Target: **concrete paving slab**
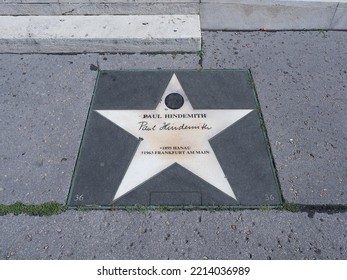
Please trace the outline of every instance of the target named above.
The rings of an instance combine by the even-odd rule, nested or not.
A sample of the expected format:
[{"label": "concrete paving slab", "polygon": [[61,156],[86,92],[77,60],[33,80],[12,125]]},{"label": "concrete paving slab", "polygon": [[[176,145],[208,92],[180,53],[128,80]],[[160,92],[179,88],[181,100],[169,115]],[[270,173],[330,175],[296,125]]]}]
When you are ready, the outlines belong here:
[{"label": "concrete paving slab", "polygon": [[188,68],[193,69],[198,67],[199,56],[186,54],[162,55],[110,55],[106,54],[100,55],[17,55],[1,54],[0,59],[0,73],[1,103],[4,107],[0,114],[2,135],[0,148],[2,172],[0,190],[0,204],[11,204],[19,201],[29,204],[37,204],[52,200],[61,203],[65,203],[76,158],[97,74],[98,64],[101,69],[129,69],[162,68],[171,69]]},{"label": "concrete paving slab", "polygon": [[144,213],[119,211],[93,211],[87,212],[69,211],[59,215],[48,217],[32,217],[23,215],[17,216],[9,215],[0,217],[0,232],[1,236],[0,245],[0,259],[199,259],[296,259],[300,260],[309,259],[347,259],[347,237],[346,233],[347,221],[347,213],[328,214],[324,213],[317,213],[309,216],[305,213],[295,213],[275,211],[247,211],[231,212],[227,211],[217,212],[198,211],[160,212],[153,211]]},{"label": "concrete paving slab", "polygon": [[0,17],[0,53],[74,53],[95,52],[195,52],[201,49],[201,37],[199,15],[152,15],[133,16],[22,16],[18,17],[6,16]]},{"label": "concrete paving slab", "polygon": [[347,204],[346,182],[347,176],[346,167],[346,152],[347,140],[345,115],[347,79],[346,59],[347,55],[346,50],[347,34],[343,32],[253,32],[246,33],[239,32],[205,32],[203,36],[204,40],[203,48],[205,53],[202,64],[204,69],[250,68],[253,74],[278,171],[283,194],[285,199],[290,202],[313,204]]},{"label": "concrete paving slab", "polygon": [[199,0],[137,0],[133,1],[127,0],[106,0],[104,1],[88,0],[9,0],[0,0],[0,15],[84,15],[157,15],[180,14],[199,14]]},{"label": "concrete paving slab", "polygon": [[201,20],[201,25],[203,30],[259,30],[263,28],[270,30],[291,30],[314,29],[330,29],[332,20],[334,16],[338,2],[296,1],[255,1],[221,0],[207,0],[202,2],[200,10]]},{"label": "concrete paving slab", "polygon": [[0,16],[9,16],[30,15],[34,16],[55,15],[61,15],[61,11],[59,3],[55,2],[57,3],[38,3],[34,4],[30,3],[0,3]]},{"label": "concrete paving slab", "polygon": [[347,22],[347,4],[346,2],[342,3],[342,2],[338,4],[335,15],[332,21],[331,26],[332,29],[341,30],[346,30]]},{"label": "concrete paving slab", "polygon": [[0,15],[84,15],[157,15],[180,14],[199,14],[199,0],[138,0],[134,1],[124,0],[106,0],[104,1],[88,0],[8,0],[0,0]]},{"label": "concrete paving slab", "polygon": [[[152,3],[150,4],[164,3],[168,4],[175,3],[198,3],[201,1],[199,0],[104,0],[101,2],[108,3]],[[94,3],[99,2],[96,0],[59,0],[60,3]],[[38,1],[36,0],[21,0],[24,1]],[[45,0],[48,1],[50,0]],[[14,0],[10,0],[12,1]]]},{"label": "concrete paving slab", "polygon": [[191,2],[189,3],[169,3],[165,2],[161,3],[155,3],[155,4],[147,2],[129,3],[130,2],[118,3],[92,3],[79,3],[68,2],[64,3],[60,3],[60,14],[65,15],[168,15],[179,14],[184,15],[199,14],[199,4]]},{"label": "concrete paving slab", "polygon": [[52,3],[58,3],[62,1],[60,0],[0,0],[0,3],[8,4],[9,3],[26,4],[35,4]]}]

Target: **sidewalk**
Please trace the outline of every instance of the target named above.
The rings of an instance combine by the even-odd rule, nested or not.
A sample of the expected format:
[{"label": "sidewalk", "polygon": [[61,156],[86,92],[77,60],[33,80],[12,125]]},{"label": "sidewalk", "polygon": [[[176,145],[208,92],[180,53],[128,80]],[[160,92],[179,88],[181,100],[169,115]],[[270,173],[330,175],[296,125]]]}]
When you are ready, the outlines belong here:
[{"label": "sidewalk", "polygon": [[11,54],[0,54],[1,124],[2,135],[0,148],[2,172],[0,190],[0,204],[9,205],[18,201],[28,204],[40,204],[51,201],[65,204],[70,182],[98,70],[131,69],[251,69],[264,116],[284,198],[287,203],[308,205],[304,211],[285,210],[187,211],[83,211],[68,210],[61,214],[46,217],[8,214],[0,217],[0,259],[239,259],[347,259],[347,227],[346,156],[346,119],[347,55],[346,51],[347,33],[339,31],[265,32],[206,32],[202,34],[204,56],[193,54],[81,54],[77,55]]}]

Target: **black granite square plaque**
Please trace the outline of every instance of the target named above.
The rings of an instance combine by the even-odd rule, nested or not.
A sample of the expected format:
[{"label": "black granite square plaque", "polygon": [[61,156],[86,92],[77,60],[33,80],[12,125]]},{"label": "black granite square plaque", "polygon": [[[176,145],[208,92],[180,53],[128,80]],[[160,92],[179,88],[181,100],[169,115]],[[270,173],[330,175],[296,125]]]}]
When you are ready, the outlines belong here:
[{"label": "black granite square plaque", "polygon": [[281,197],[265,129],[256,95],[252,78],[248,70],[188,70],[166,71],[103,71],[99,73],[71,185],[68,201],[68,206],[90,206],[101,207],[148,205],[185,206],[229,206],[246,207],[275,206],[281,204]]}]

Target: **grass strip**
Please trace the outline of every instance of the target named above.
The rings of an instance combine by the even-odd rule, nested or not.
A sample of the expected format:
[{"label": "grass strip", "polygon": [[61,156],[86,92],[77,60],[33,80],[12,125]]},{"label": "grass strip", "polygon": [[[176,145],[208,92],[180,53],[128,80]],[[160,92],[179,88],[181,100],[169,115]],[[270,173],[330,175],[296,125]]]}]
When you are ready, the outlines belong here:
[{"label": "grass strip", "polygon": [[42,204],[36,205],[27,205],[20,202],[16,202],[16,203],[9,205],[0,205],[0,216],[10,214],[18,215],[21,214],[25,214],[33,216],[47,216],[56,215],[61,213],[67,210],[67,207],[63,205],[56,202],[47,202]]}]

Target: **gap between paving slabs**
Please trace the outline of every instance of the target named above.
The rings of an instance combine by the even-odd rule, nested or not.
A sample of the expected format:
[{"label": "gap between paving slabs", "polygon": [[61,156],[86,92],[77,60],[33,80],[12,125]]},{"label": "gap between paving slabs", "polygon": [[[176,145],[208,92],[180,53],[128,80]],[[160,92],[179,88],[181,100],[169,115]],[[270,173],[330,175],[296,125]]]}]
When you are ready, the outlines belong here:
[{"label": "gap between paving slabs", "polygon": [[279,208],[271,207],[251,208],[247,207],[239,208],[218,206],[220,207],[191,207],[185,206],[181,207],[177,206],[151,206],[145,207],[141,206],[127,207],[115,207],[106,209],[102,207],[97,209],[94,207],[68,207],[65,205],[55,202],[48,202],[41,204],[37,204],[27,205],[17,201],[16,203],[8,205],[0,204],[0,216],[9,215],[11,214],[16,215],[25,214],[31,216],[49,216],[58,215],[64,212],[73,210],[82,211],[101,210],[116,211],[141,212],[157,211],[160,212],[185,211],[208,211],[212,212],[219,211],[232,211],[234,212],[248,210],[269,211],[273,210],[290,212],[295,213],[302,213],[306,212],[311,219],[315,213],[326,213],[328,214],[343,213],[347,212],[347,205],[310,205],[290,203],[285,202]]}]

